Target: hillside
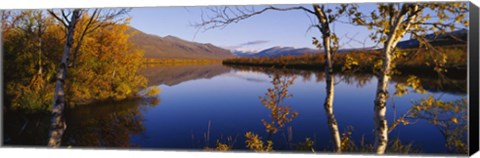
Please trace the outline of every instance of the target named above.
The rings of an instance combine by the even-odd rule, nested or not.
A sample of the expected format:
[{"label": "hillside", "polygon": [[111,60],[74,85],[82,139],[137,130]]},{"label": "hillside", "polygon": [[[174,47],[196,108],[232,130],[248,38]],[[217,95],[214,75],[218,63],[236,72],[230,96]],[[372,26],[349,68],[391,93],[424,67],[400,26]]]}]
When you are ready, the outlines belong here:
[{"label": "hillside", "polygon": [[282,47],[280,47],[276,46],[278,47],[274,47],[262,50],[258,52],[246,52],[236,51],[232,51],[233,54],[243,57],[272,57],[291,56],[301,56],[305,54],[316,54],[320,53],[320,51],[315,49],[305,48]]},{"label": "hillside", "polygon": [[[443,34],[437,35],[433,34],[429,34],[425,36],[427,40],[431,41],[431,44],[435,46],[440,46],[461,45],[466,45],[468,40],[468,30],[464,29],[462,29]],[[420,44],[418,40],[414,39],[413,39],[402,41],[397,44],[398,49],[399,48],[418,48]]]},{"label": "hillside", "polygon": [[145,50],[144,58],[166,58],[189,59],[222,59],[234,57],[229,51],[211,44],[205,44],[188,41],[181,39],[177,37],[171,36],[162,37],[145,33],[132,27],[128,30],[135,33],[129,38],[130,42],[134,43],[136,47]]}]

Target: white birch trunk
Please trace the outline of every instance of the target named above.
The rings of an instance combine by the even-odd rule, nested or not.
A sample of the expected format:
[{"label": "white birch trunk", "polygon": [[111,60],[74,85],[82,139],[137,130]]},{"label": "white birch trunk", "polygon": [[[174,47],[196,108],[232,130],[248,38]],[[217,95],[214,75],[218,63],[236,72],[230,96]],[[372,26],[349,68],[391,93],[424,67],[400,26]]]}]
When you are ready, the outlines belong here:
[{"label": "white birch trunk", "polygon": [[392,34],[388,39],[384,47],[382,54],[383,62],[380,74],[377,85],[376,96],[374,102],[374,124],[375,132],[374,149],[377,154],[384,154],[387,147],[388,139],[388,123],[386,119],[386,109],[387,101],[389,96],[388,89],[388,83],[390,79],[391,71],[392,54],[397,40],[395,40],[396,35]]},{"label": "white birch trunk", "polygon": [[328,124],[332,138],[335,147],[334,151],[340,153],[341,151],[341,145],[340,134],[338,128],[337,122],[335,116],[333,112],[334,88],[334,80],[333,71],[332,56],[330,46],[330,37],[325,37],[323,38],[325,49],[324,48],[325,54],[325,61],[326,65],[325,65],[326,87],[326,96],[324,104],[325,109],[328,122]]},{"label": "white birch trunk", "polygon": [[340,153],[341,151],[341,143],[340,134],[338,128],[337,122],[333,112],[334,88],[333,64],[332,60],[331,39],[331,34],[327,17],[321,6],[317,5],[313,5],[316,15],[321,26],[319,29],[322,34],[322,38],[324,47],[325,59],[325,70],[326,84],[326,96],[324,104],[324,108],[326,112],[327,119],[330,132],[335,148],[334,151]]},{"label": "white birch trunk", "polygon": [[387,147],[388,141],[388,123],[386,119],[386,108],[388,97],[388,83],[390,79],[391,73],[391,65],[393,56],[396,46],[399,41],[410,27],[413,22],[416,18],[418,13],[417,12],[419,8],[417,4],[411,8],[414,10],[410,13],[415,13],[410,15],[409,15],[405,21],[403,21],[407,14],[408,13],[405,4],[403,4],[402,9],[399,14],[393,17],[392,16],[391,25],[387,40],[384,45],[383,54],[383,63],[380,75],[378,79],[378,82],[375,100],[374,103],[374,118],[375,138],[374,149],[377,154],[384,154]]},{"label": "white birch trunk", "polygon": [[52,115],[50,129],[49,134],[48,147],[59,147],[61,144],[62,137],[65,130],[66,129],[66,125],[63,118],[63,113],[65,105],[65,81],[67,74],[67,67],[70,51],[72,47],[73,41],[74,32],[77,21],[80,16],[80,10],[75,10],[73,11],[68,28],[67,36],[62,58],[56,78],[55,89],[52,110]]}]

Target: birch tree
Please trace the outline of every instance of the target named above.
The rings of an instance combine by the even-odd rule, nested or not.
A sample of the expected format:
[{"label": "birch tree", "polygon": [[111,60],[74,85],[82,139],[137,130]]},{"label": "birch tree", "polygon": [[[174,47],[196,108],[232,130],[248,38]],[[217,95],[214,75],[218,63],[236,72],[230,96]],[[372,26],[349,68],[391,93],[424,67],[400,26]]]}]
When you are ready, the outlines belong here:
[{"label": "birch tree", "polygon": [[82,42],[85,36],[92,33],[96,30],[100,28],[104,28],[125,20],[125,18],[123,15],[127,14],[130,10],[131,9],[94,9],[94,10],[87,23],[83,29],[81,34],[78,40],[78,44],[75,47],[73,54],[73,58],[71,64],[70,62],[70,66],[76,66],[77,59]]},{"label": "birch tree", "polygon": [[332,59],[335,51],[338,50],[338,39],[335,33],[332,31],[330,26],[345,12],[347,5],[340,5],[332,9],[327,7],[324,5],[313,4],[311,9],[303,6],[285,7],[279,7],[269,6],[257,11],[254,7],[241,6],[233,7],[221,7],[209,8],[207,13],[202,12],[202,22],[195,25],[196,27],[205,29],[205,30],[217,28],[223,28],[230,24],[238,22],[263,13],[269,11],[288,11],[297,10],[304,11],[308,15],[316,17],[316,24],[313,24],[309,29],[314,28],[318,29],[322,35],[321,42],[314,38],[313,39],[313,43],[317,48],[321,49],[323,48],[325,62],[324,69],[327,83],[326,90],[326,96],[324,106],[327,116],[328,124],[336,152],[341,152],[341,148],[340,135],[336,119],[333,112],[334,88],[335,84],[333,72],[333,61]]},{"label": "birch tree", "polygon": [[66,39],[60,64],[56,76],[54,96],[52,108],[52,115],[50,131],[49,135],[48,146],[55,147],[59,147],[61,144],[61,140],[66,127],[65,121],[63,119],[63,112],[66,104],[65,97],[65,82],[67,75],[67,70],[70,64],[70,55],[74,45],[75,37],[74,35],[77,24],[81,19],[83,17],[89,18],[88,23],[86,24],[76,42],[73,54],[74,56],[73,65],[75,65],[75,59],[77,56],[85,36],[99,28],[104,28],[110,25],[112,25],[119,21],[123,21],[122,15],[125,15],[130,9],[111,9],[102,11],[101,9],[95,9],[90,17],[87,10],[83,9],[74,9],[73,11],[69,10],[60,10],[58,13],[52,10],[48,10],[49,14],[55,18],[61,25],[63,25],[66,31]]},{"label": "birch tree", "polygon": [[66,128],[66,124],[63,118],[63,113],[65,105],[65,80],[67,76],[67,66],[69,58],[70,51],[72,47],[74,38],[73,38],[75,30],[76,25],[81,16],[82,10],[78,9],[74,9],[70,14],[70,19],[67,15],[66,11],[63,10],[61,11],[63,18],[58,18],[55,13],[51,12],[51,14],[57,18],[64,25],[67,30],[66,36],[66,40],[61,61],[59,65],[58,71],[56,77],[54,95],[52,110],[52,115],[49,135],[48,146],[53,147],[59,147],[61,144],[61,140],[64,132]]},{"label": "birch tree", "polygon": [[443,66],[447,60],[445,55],[438,51],[430,44],[431,40],[425,36],[427,33],[444,34],[449,30],[455,30],[458,23],[468,26],[468,20],[464,19],[468,11],[466,3],[462,2],[446,3],[440,3],[380,3],[376,5],[378,9],[370,12],[359,11],[358,6],[351,7],[347,11],[351,18],[352,23],[365,26],[374,31],[370,36],[374,41],[383,44],[382,55],[382,60],[378,63],[380,70],[374,103],[374,122],[375,134],[374,149],[377,154],[384,154],[388,141],[388,125],[386,117],[386,106],[389,95],[388,90],[388,83],[392,74],[395,72],[395,60],[400,56],[396,51],[396,47],[398,43],[404,36],[409,35],[420,42],[420,46],[427,48],[436,53],[431,55],[434,57],[435,71],[439,73],[446,72],[446,70]]}]

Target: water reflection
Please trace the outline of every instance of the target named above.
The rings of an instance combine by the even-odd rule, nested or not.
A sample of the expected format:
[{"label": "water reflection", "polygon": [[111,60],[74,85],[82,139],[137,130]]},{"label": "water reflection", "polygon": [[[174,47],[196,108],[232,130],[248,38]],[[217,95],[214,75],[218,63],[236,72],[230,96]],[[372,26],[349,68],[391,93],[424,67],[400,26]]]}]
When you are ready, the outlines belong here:
[{"label": "water reflection", "polygon": [[40,146],[46,146],[47,138],[49,130],[50,117],[50,113],[46,112],[28,112],[21,110],[13,110],[8,108],[4,106],[3,125],[3,145],[17,145]]},{"label": "water reflection", "polygon": [[[295,94],[280,105],[290,105],[289,113],[298,112],[298,116],[278,129],[278,132],[270,137],[275,151],[288,151],[317,149],[316,151],[332,151],[332,135],[329,128],[329,111],[325,109],[326,87],[326,75],[320,71],[286,70],[252,67],[227,67],[217,64],[215,65],[193,66],[148,67],[143,71],[151,82],[160,86],[161,92],[156,99],[147,99],[73,107],[67,111],[67,130],[62,144],[66,145],[86,147],[134,147],[160,149],[195,149],[200,150],[207,146],[213,147],[216,139],[229,146],[222,146],[222,149],[247,150],[245,133],[250,132],[264,138],[264,145],[268,147],[266,127],[273,124],[277,127],[278,123],[272,123],[272,109],[266,108],[259,97],[267,97],[263,100],[269,103],[269,89],[276,89],[272,82],[277,78],[283,81],[296,80],[287,86],[288,94]],[[344,131],[340,133],[342,142],[347,138],[358,144],[364,140],[364,144],[373,144],[372,101],[374,97],[376,81],[374,75],[364,74],[341,74],[334,74],[335,80],[335,118],[339,128]],[[444,133],[457,133],[463,127],[461,114],[451,115],[456,111],[446,113],[451,122],[454,115],[459,124],[443,125],[439,123],[441,119],[436,119],[437,125],[425,118],[431,110],[424,109],[417,115],[411,115],[412,124],[398,126],[389,135],[399,141],[391,140],[392,145],[400,146],[400,141],[408,143],[413,142],[415,146],[419,146],[424,153],[444,153],[450,151],[456,153],[461,146],[456,139],[464,136],[453,136]],[[29,114],[21,111],[5,110],[4,145],[37,145],[44,146],[48,128],[49,119],[39,114]],[[395,122],[394,111],[403,114],[417,105],[411,102],[431,95],[437,97],[442,96],[444,102],[460,99],[467,93],[461,89],[466,87],[465,81],[459,79],[454,81],[458,88],[449,88],[448,83],[432,82],[436,79],[419,76],[425,89],[429,91],[428,94],[407,94],[401,97],[395,97],[395,101],[389,102],[387,116],[388,122]],[[392,90],[396,82],[405,82],[408,77],[397,76],[388,84]],[[408,145],[391,152],[400,152],[409,150]],[[206,143],[203,136],[208,131],[211,141]],[[352,151],[371,151],[366,148],[352,148]],[[453,142],[453,148],[445,146],[444,142]],[[231,138],[234,143],[228,143],[224,138]],[[286,82],[277,82],[281,85]],[[394,109],[391,103],[396,104]],[[206,127],[209,121],[211,126]]]},{"label": "water reflection", "polygon": [[[443,92],[453,94],[464,95],[466,94],[467,84],[466,78],[448,78],[441,79],[436,77],[432,77],[429,73],[428,75],[417,74],[415,76],[419,78],[424,89],[430,92]],[[280,70],[275,68],[261,67],[238,66],[226,65],[228,67],[232,68],[236,70],[252,72],[260,72],[268,74],[271,74],[275,72],[279,72],[283,75],[289,75],[287,76],[298,75],[303,77],[304,81],[308,81],[314,73],[317,82],[324,82],[326,78],[324,73],[321,71],[312,71],[304,70],[290,69]],[[344,82],[345,84],[352,85],[356,86],[357,88],[361,88],[370,83],[375,76],[376,75],[364,73],[337,73],[335,77],[339,78],[339,82]],[[409,76],[407,73],[402,75],[396,75],[391,77],[391,82],[396,83],[406,83]]]},{"label": "water reflection", "polygon": [[148,79],[148,86],[165,84],[171,86],[179,84],[186,81],[205,78],[207,79],[230,71],[230,68],[222,66],[221,64],[207,64],[185,65],[164,65],[166,64],[159,65],[151,64],[145,66],[147,67],[142,70],[138,72]]},{"label": "water reflection", "polygon": [[[65,116],[66,122],[68,127],[62,139],[62,146],[104,147],[131,147],[137,145],[129,143],[131,134],[139,134],[145,130],[143,123],[143,112],[160,104],[160,99],[156,97],[147,97],[149,98],[127,100],[129,101],[111,103],[106,102],[89,105],[84,105],[66,109]],[[25,145],[44,146],[47,140],[50,114],[46,112],[26,113],[18,111],[7,111],[5,118],[6,124],[5,128],[4,141],[5,145]]]},{"label": "water reflection", "polygon": [[151,98],[128,100],[128,101],[112,104],[104,104],[106,103],[92,105],[80,106],[69,110],[66,114],[66,119],[68,123],[68,128],[65,134],[65,146],[100,147],[133,147],[138,145],[136,144],[130,144],[130,135],[139,134],[145,130],[143,123],[143,112],[149,108],[152,108],[160,104],[160,99],[156,97],[151,97]]}]

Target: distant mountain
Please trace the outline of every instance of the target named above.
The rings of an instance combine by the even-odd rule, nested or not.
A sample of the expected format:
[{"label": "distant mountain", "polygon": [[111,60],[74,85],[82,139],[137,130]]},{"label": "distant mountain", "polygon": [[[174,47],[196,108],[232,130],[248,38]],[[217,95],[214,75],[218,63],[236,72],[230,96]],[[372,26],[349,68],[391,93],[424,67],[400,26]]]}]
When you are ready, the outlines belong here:
[{"label": "distant mountain", "polygon": [[171,36],[162,37],[145,33],[132,27],[130,27],[129,31],[134,33],[129,39],[136,47],[145,51],[144,58],[169,58],[192,59],[222,59],[235,57],[230,51],[210,44],[205,44],[193,42],[181,39],[177,37]]},{"label": "distant mountain", "polygon": [[[232,49],[231,53],[238,56],[243,57],[270,57],[291,56],[301,56],[305,54],[314,54],[323,53],[322,50],[307,48],[280,47],[278,46],[256,52],[233,50]],[[426,35],[427,39],[432,41],[431,44],[435,46],[439,45],[443,46],[454,45],[462,45],[466,44],[467,40],[468,30],[463,29],[439,35],[431,34]],[[397,44],[397,47],[402,49],[409,48],[417,48],[419,45],[419,41],[415,39],[408,40],[402,41]],[[378,48],[370,47],[365,48],[357,48],[341,49],[336,52],[339,53],[346,53],[355,51],[359,51],[378,50]]]},{"label": "distant mountain", "polygon": [[[431,34],[425,35],[426,39],[430,40],[432,45],[440,45],[444,46],[453,45],[459,45],[466,44],[468,39],[468,30],[464,29],[454,31],[439,35]],[[397,44],[397,48],[415,48],[419,47],[419,41],[415,39],[409,39],[411,40],[402,41]]]},{"label": "distant mountain", "polygon": [[[231,52],[234,54],[241,57],[271,57],[290,56],[302,56],[306,54],[316,54],[323,53],[323,50],[314,49],[310,48],[302,48],[284,47],[280,47],[276,46],[278,47],[274,47],[259,51],[260,52],[249,52],[234,50]],[[360,48],[342,49],[337,51],[337,53],[345,53],[354,51],[367,50],[372,50],[375,48],[371,47],[367,47],[369,48]]]},{"label": "distant mountain", "polygon": [[251,51],[235,50],[231,50],[231,53],[237,56],[244,57],[250,56],[255,54],[259,52],[255,51]]},{"label": "distant mountain", "polygon": [[283,47],[273,47],[271,48],[265,49],[258,52],[248,52],[233,50],[232,53],[238,56],[245,57],[271,57],[290,56],[301,56],[307,54],[316,54],[320,53],[320,51],[316,49],[307,48],[303,48]]}]

